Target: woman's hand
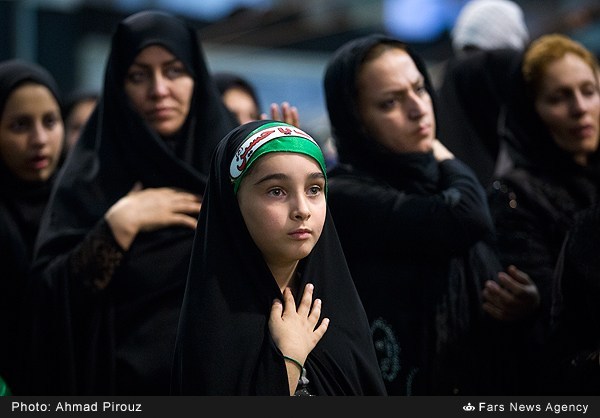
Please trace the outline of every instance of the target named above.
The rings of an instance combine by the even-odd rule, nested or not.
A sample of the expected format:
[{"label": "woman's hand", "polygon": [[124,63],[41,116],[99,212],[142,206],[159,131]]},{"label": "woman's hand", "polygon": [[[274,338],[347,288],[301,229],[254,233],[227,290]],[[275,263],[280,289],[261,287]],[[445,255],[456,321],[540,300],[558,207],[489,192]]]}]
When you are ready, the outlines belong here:
[{"label": "woman's hand", "polygon": [[495,318],[502,321],[511,321],[523,319],[528,317],[536,311],[540,303],[540,296],[536,285],[526,273],[512,265],[508,267],[507,272],[498,272],[498,283],[490,280],[486,282],[483,292],[483,310]]},{"label": "woman's hand", "polygon": [[128,250],[137,234],[142,231],[151,231],[172,226],[181,226],[195,229],[201,206],[201,200],[200,196],[184,191],[171,188],[153,188],[143,189],[137,184],[128,194],[116,202],[105,214],[105,219],[111,228],[116,239],[123,249]]},{"label": "woman's hand", "polygon": [[438,139],[434,139],[432,145],[433,154],[436,161],[440,162],[448,159],[452,159],[455,158],[454,154],[443,145]]},{"label": "woman's hand", "polygon": [[[290,106],[289,102],[283,102],[281,105],[281,111],[277,103],[272,103],[270,107],[271,117],[272,120],[282,121],[291,125],[295,126],[299,128],[300,127],[298,109],[294,106]],[[261,121],[262,120],[268,119],[268,115],[264,112],[260,117]]]}]

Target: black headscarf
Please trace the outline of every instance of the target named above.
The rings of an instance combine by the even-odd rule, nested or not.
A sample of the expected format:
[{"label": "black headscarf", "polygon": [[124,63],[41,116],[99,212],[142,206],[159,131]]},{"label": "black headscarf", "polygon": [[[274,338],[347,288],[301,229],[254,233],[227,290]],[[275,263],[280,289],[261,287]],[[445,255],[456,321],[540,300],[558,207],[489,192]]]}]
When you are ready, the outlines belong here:
[{"label": "black headscarf", "polygon": [[[385,148],[367,133],[359,114],[357,100],[358,96],[357,77],[365,58],[372,48],[379,44],[398,45],[407,52],[424,78],[425,87],[432,99],[435,115],[435,93],[424,62],[408,45],[396,39],[380,34],[372,34],[355,39],[345,44],[334,53],[327,66],[324,78],[324,88],[331,129],[338,153],[338,161],[343,164],[348,164],[358,169],[379,175],[399,187],[424,187],[433,190],[437,181],[437,165],[432,153],[411,153],[397,154]],[[411,184],[404,184],[402,179],[411,178]]]},{"label": "black headscarf", "polygon": [[[45,181],[26,181],[17,177],[0,158],[0,257],[2,268],[0,284],[0,317],[4,318],[4,323],[0,347],[0,373],[11,385],[13,376],[5,369],[15,365],[15,351],[10,351],[15,345],[18,322],[17,317],[21,301],[21,293],[26,281],[26,276],[31,260],[34,242],[39,227],[40,219],[48,201],[52,185],[64,156],[61,154],[59,163],[54,173]],[[61,97],[55,80],[47,70],[37,64],[18,59],[12,59],[0,63],[0,118],[4,111],[7,100],[14,90],[28,81],[47,87],[60,107]]]},{"label": "black headscarf", "polygon": [[501,146],[498,128],[498,119],[511,89],[510,76],[520,57],[520,52],[513,49],[499,49],[495,50],[477,50],[449,61],[444,72],[444,77],[438,96],[440,105],[438,111],[440,140],[459,158],[473,169],[484,186],[489,185],[493,179]]},{"label": "black headscarf", "polygon": [[[215,153],[197,229],[177,338],[172,388],[174,393],[204,395],[289,395],[286,369],[282,355],[275,345],[268,329],[268,319],[273,299],[283,297],[259,250],[252,240],[243,220],[229,175],[230,164],[237,150],[249,133],[270,121],[254,121],[241,126],[225,137]],[[327,332],[307,358],[305,365],[314,393],[320,395],[381,395],[385,394],[365,313],[351,278],[331,217],[328,212],[321,237],[312,251],[299,265],[298,290],[310,281],[315,287],[314,297],[323,300],[322,316],[332,319]]]},{"label": "black headscarf", "polygon": [[[51,206],[51,213],[42,231],[42,255],[49,256],[64,251],[65,242],[81,236],[106,212],[109,207],[130,190],[137,181],[145,187],[175,187],[202,194],[204,189],[211,155],[218,141],[238,123],[223,105],[218,92],[208,72],[202,49],[196,31],[174,16],[160,11],[143,11],[121,21],[113,37],[101,97],[66,165]],[[124,90],[124,82],[127,69],[141,50],[149,45],[162,45],[181,60],[194,79],[193,101],[183,129],[172,140],[160,138],[132,107]]]}]

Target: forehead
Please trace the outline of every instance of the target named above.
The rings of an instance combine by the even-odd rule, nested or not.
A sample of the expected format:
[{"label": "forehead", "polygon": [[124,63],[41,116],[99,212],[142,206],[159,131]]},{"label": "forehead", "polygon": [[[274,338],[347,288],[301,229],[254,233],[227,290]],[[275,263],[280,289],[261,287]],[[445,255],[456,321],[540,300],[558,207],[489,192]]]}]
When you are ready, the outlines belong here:
[{"label": "forehead", "polygon": [[358,83],[363,86],[367,85],[371,88],[379,87],[382,88],[391,84],[411,84],[416,82],[422,78],[422,76],[413,60],[407,52],[398,48],[393,48],[385,51],[380,55],[373,59],[364,63],[361,68],[358,75]]},{"label": "forehead", "polygon": [[16,88],[9,96],[6,103],[2,117],[7,117],[16,114],[31,112],[44,112],[48,110],[54,110],[58,109],[58,103],[50,91],[47,87],[39,84],[27,83]]},{"label": "forehead", "polygon": [[168,49],[163,46],[159,45],[150,45],[141,50],[135,58],[133,64],[151,64],[159,62],[170,61],[177,59]]},{"label": "forehead", "polygon": [[542,80],[542,86],[551,87],[562,85],[577,85],[583,83],[590,82],[595,83],[596,79],[593,69],[580,57],[571,53],[569,53],[547,65]]},{"label": "forehead", "polygon": [[294,152],[269,152],[259,157],[254,163],[250,169],[248,174],[261,175],[267,174],[273,172],[298,174],[300,170],[311,171],[309,172],[321,171],[320,167],[316,161],[311,157],[305,154]]},{"label": "forehead", "polygon": [[247,90],[242,87],[238,86],[233,86],[229,88],[223,93],[223,97],[228,97],[233,96],[237,98],[246,98],[250,100],[254,100],[253,99],[251,95]]}]

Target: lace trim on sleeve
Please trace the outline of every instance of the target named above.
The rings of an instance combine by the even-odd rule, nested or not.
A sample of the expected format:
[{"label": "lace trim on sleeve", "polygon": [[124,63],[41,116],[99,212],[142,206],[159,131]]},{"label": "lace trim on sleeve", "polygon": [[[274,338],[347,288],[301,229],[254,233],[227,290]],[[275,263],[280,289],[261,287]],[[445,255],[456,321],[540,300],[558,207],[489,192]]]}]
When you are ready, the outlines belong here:
[{"label": "lace trim on sleeve", "polygon": [[120,264],[125,253],[116,241],[110,228],[104,220],[101,220],[92,231],[91,230],[77,250],[75,251],[70,259],[70,270],[72,277],[76,277],[81,287],[91,292],[101,291],[107,287],[111,280],[115,271]]}]

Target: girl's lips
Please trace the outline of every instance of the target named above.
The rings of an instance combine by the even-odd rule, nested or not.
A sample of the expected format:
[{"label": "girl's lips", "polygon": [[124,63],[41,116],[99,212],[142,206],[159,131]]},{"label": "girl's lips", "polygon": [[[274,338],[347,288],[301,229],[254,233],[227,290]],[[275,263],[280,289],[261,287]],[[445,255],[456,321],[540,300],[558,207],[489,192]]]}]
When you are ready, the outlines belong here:
[{"label": "girl's lips", "polygon": [[424,136],[428,136],[431,132],[431,126],[427,124],[428,125],[423,125],[419,126],[419,128],[417,132],[418,135]]},{"label": "girl's lips", "polygon": [[301,229],[290,232],[288,235],[292,237],[294,239],[300,240],[304,240],[310,238],[312,234],[310,230],[304,229]]},{"label": "girl's lips", "polygon": [[38,170],[46,168],[50,163],[50,159],[47,157],[39,156],[33,158],[29,160],[29,165],[34,169]]}]

